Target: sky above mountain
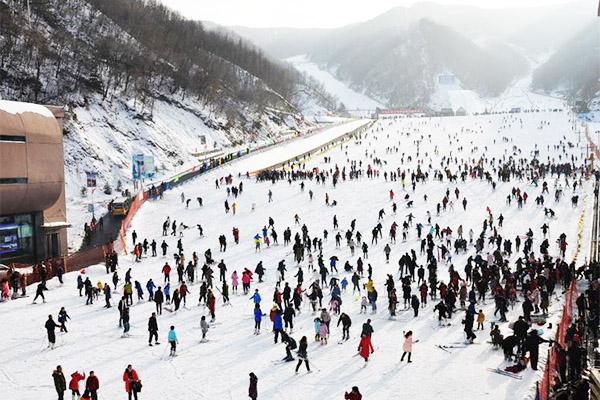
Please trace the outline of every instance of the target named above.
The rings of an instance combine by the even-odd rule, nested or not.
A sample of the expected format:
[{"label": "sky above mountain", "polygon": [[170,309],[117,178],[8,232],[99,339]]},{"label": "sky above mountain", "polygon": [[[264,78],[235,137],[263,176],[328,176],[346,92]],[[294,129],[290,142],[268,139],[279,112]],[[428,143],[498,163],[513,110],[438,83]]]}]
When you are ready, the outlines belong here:
[{"label": "sky above mountain", "polygon": [[[363,21],[374,17],[394,7],[401,6],[410,6],[420,1],[413,0],[375,0],[367,2],[363,0],[304,0],[300,1],[282,0],[222,0],[216,1],[160,0],[166,5],[178,11],[190,19],[205,20],[228,26],[239,25],[250,27],[286,27],[309,28],[332,28]],[[436,0],[435,3],[447,5],[452,4],[468,5],[486,8],[504,8],[545,6],[568,3],[570,0]]]}]

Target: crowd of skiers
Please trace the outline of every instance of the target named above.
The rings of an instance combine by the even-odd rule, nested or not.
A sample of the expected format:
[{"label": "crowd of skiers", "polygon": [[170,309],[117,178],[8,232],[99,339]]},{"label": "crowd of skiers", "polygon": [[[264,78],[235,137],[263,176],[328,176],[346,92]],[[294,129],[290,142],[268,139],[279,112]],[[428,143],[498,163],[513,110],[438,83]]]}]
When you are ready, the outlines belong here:
[{"label": "crowd of skiers", "polygon": [[[254,335],[262,334],[267,317],[274,342],[285,345],[285,356],[281,362],[296,361],[295,372],[312,372],[309,356],[309,335],[302,335],[298,342],[293,336],[296,317],[307,308],[313,312],[314,341],[327,346],[335,328],[341,330],[341,344],[351,339],[352,318],[364,320],[367,314],[379,314],[381,300],[390,319],[395,319],[400,311],[411,310],[412,318],[423,318],[423,312],[434,313],[442,330],[451,325],[454,315],[459,315],[467,346],[488,326],[493,347],[502,349],[507,360],[514,360],[518,366],[509,370],[537,369],[540,347],[546,341],[537,329],[544,324],[554,297],[569,287],[574,279],[586,279],[591,285],[581,301],[587,311],[597,298],[598,282],[590,267],[565,260],[569,244],[566,234],[556,235],[556,243],[549,242],[553,215],[548,213],[541,228],[523,221],[521,234],[509,238],[504,232],[505,215],[493,213],[491,203],[478,225],[466,230],[459,217],[456,226],[442,224],[440,216],[450,213],[465,215],[474,207],[461,184],[480,181],[487,183],[490,193],[512,186],[506,193],[506,205],[516,213],[523,207],[549,209],[544,200],[553,186],[552,202],[562,202],[567,188],[577,191],[589,170],[572,155],[569,162],[565,142],[560,142],[561,161],[532,162],[517,148],[511,149],[516,156],[487,157],[461,144],[460,133],[447,136],[451,145],[458,146],[458,152],[442,156],[437,146],[432,154],[420,148],[432,140],[416,125],[411,133],[403,133],[403,140],[413,140],[417,145],[416,154],[400,154],[399,146],[390,146],[385,155],[394,154],[397,167],[369,147],[362,158],[350,159],[347,145],[339,147],[347,159],[347,165],[332,164],[326,157],[321,167],[289,171],[271,170],[259,173],[257,186],[298,183],[304,200],[313,202],[318,186],[335,188],[347,181],[384,179],[392,188],[385,194],[388,203],[356,218],[336,214],[322,232],[303,220],[300,212],[294,215],[291,226],[284,229],[270,216],[256,233],[241,232],[238,228],[218,235],[219,257],[209,247],[203,252],[185,251],[183,241],[191,230],[187,222],[168,219],[162,222],[163,238],[140,238],[135,230],[131,233],[135,261],[143,263],[145,258],[161,258],[161,268],[147,281],[136,280],[130,267],[123,276],[116,253],[107,257],[107,279],[94,283],[78,274],[78,292],[90,306],[103,294],[106,308],[111,308],[113,292],[122,284],[122,295],[118,303],[119,322],[125,336],[129,335],[131,307],[135,300],[154,303],[148,322],[149,346],[158,345],[159,318],[164,311],[177,312],[197,290],[198,304],[207,313],[199,319],[203,341],[217,318],[217,302],[228,305],[232,294],[247,296],[252,305]],[[231,249],[228,238],[236,244],[252,239],[257,254],[277,244],[280,231],[284,247],[291,249],[292,265],[284,258],[275,265],[233,266],[224,260]],[[244,183],[230,176],[215,180],[215,189],[224,196],[225,212],[235,218],[237,203],[244,201]],[[377,347],[373,342],[374,329],[370,319],[366,319],[356,340],[356,350],[366,366]],[[574,324],[565,354],[574,371],[580,371],[584,361],[576,356],[582,347],[577,338],[581,329],[589,329],[589,320],[584,325]],[[55,328],[67,333],[66,323],[70,317],[63,308],[56,324],[51,314],[46,322],[50,347],[56,343]],[[401,361],[413,362],[413,332],[408,329],[403,332]],[[414,193],[433,181],[446,189],[436,198],[426,194],[418,196]],[[365,135],[354,138],[357,146],[385,135],[381,125]],[[166,334],[171,356],[176,356],[178,340],[173,324]],[[137,397],[136,382],[131,373],[124,378],[128,395]],[[250,373],[249,398],[257,399],[257,376]],[[495,322],[483,312],[488,300],[493,301]],[[346,302],[360,301],[360,313],[353,316]],[[356,386],[344,398],[353,400],[363,398]],[[424,204],[430,209],[423,216],[412,212],[413,207]],[[272,185],[264,199],[267,204],[276,200]],[[277,278],[274,283],[262,280],[269,269]],[[370,261],[377,252],[384,256],[380,265]],[[440,156],[440,167],[432,167],[432,155]],[[326,192],[324,205],[332,206],[334,200]],[[189,208],[190,200],[181,192],[181,203]],[[413,160],[421,160],[414,169],[407,166]],[[506,116],[506,126],[517,122]],[[200,237],[204,238],[202,226],[197,224]],[[98,388],[88,391],[92,399]],[[199,207],[203,206],[202,198],[196,197]],[[584,318],[598,319],[597,313]],[[166,254],[171,247],[173,260]],[[537,196],[535,204],[526,201]],[[373,222],[369,229],[369,212]],[[396,218],[405,218],[399,225]],[[401,217],[400,210],[409,214]]]}]

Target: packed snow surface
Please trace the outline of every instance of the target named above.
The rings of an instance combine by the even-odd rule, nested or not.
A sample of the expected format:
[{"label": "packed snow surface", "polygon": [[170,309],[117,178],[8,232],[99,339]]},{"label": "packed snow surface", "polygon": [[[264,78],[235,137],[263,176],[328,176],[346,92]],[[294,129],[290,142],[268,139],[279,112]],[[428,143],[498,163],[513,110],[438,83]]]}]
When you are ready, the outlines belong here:
[{"label": "packed snow surface", "polygon": [[[536,253],[543,238],[539,226],[549,223],[550,254],[557,256],[556,238],[564,231],[569,244],[566,257],[569,261],[576,254],[579,217],[589,217],[592,205],[590,181],[577,190],[581,201],[573,208],[569,200],[573,190],[563,181],[548,180],[552,195],[556,184],[565,188],[564,198],[556,204],[552,196],[546,196],[546,204],[556,211],[556,219],[547,219],[533,200],[543,190],[525,181],[498,182],[495,191],[485,180],[471,179],[453,184],[430,180],[413,188],[384,180],[383,171],[421,167],[432,173],[448,155],[460,159],[487,157],[528,157],[537,148],[540,160],[565,161],[572,153],[578,165],[585,148],[573,131],[567,112],[389,120],[377,122],[365,138],[329,149],[330,164],[314,156],[306,165],[326,170],[349,165],[347,160],[357,160],[381,170],[379,177],[340,181],[334,189],[330,178],[324,186],[308,180],[303,192],[298,181],[263,182],[242,178],[244,189],[239,198],[228,197],[225,184],[216,190],[215,179],[232,173],[235,185],[240,183],[237,173],[263,165],[249,157],[211,172],[165,194],[164,200],[146,202],[134,219],[129,232],[159,243],[159,257],[148,254],[137,264],[131,255],[121,256],[118,272],[121,280],[128,268],[144,288],[150,277],[158,286],[163,284],[161,270],[166,260],[172,265],[178,237],[162,237],[162,224],[167,217],[190,226],[181,237],[187,264],[194,250],[202,261],[204,250],[211,248],[215,260],[225,259],[228,280],[235,269],[240,275],[244,267],[253,270],[261,259],[266,269],[265,283],[252,282],[251,293],[257,288],[262,295],[262,311],[268,314],[277,277],[277,262],[286,259],[288,281],[294,288],[297,268],[290,246],[283,246],[283,229],[290,227],[294,236],[305,223],[311,236],[322,237],[324,228],[331,232],[323,247],[325,263],[333,255],[339,256],[339,278],[352,276],[341,267],[347,259],[355,266],[360,249],[353,258],[347,246],[335,248],[332,216],[337,215],[342,235],[353,219],[369,245],[369,259],[379,297],[377,314],[359,314],[361,297],[352,293],[351,284],[342,295],[342,310],[353,319],[349,341],[339,344],[342,333],[333,315],[328,345],[314,342],[313,315],[305,299],[292,336],[298,341],[305,334],[309,339],[308,355],[313,373],[307,376],[304,366],[296,376],[293,363],[276,364],[285,355],[283,344],[274,344],[269,317],[264,317],[261,335],[253,335],[253,305],[247,294],[231,294],[231,305],[224,305],[218,292],[216,322],[208,332],[209,341],[201,344],[200,318],[208,311],[197,303],[199,285],[190,285],[187,306],[175,313],[166,311],[158,318],[160,346],[147,347],[147,320],[156,307],[145,299],[131,307],[131,337],[121,338],[116,305],[122,291],[122,281],[113,297],[113,308],[105,309],[102,297],[87,307],[75,288],[77,273],[68,273],[62,286],[54,279],[48,282],[47,303],[31,305],[34,288],[28,288],[30,297],[1,304],[3,327],[0,340],[4,345],[0,374],[4,399],[33,400],[55,397],[51,372],[60,363],[68,378],[73,371],[95,371],[100,380],[100,399],[126,398],[122,376],[125,365],[132,363],[144,384],[142,399],[246,399],[249,371],[257,374],[259,399],[337,400],[355,384],[367,399],[529,399],[542,371],[524,370],[522,381],[489,372],[487,368],[506,367],[501,351],[494,351],[488,343],[490,322],[495,321],[493,301],[478,305],[486,315],[485,331],[476,331],[476,344],[446,352],[435,346],[464,342],[461,310],[454,314],[449,327],[438,327],[431,300],[415,319],[411,311],[400,311],[396,320],[389,320],[383,284],[388,273],[397,277],[397,260],[412,248],[420,252],[414,224],[405,242],[392,243],[391,262],[386,265],[383,250],[392,221],[402,224],[409,213],[426,226],[426,212],[431,211],[433,223],[456,230],[461,223],[466,233],[472,228],[478,235],[488,206],[495,216],[506,217],[499,233],[510,239],[532,228]],[[58,334],[57,348],[48,351],[44,325],[49,314],[56,315],[62,305],[69,312],[68,334]],[[367,365],[356,355],[361,326],[367,318],[372,318],[374,351]],[[253,239],[271,216],[281,243],[255,253]],[[403,331],[414,331],[413,363],[398,363],[402,353]],[[527,192],[530,199],[521,210],[505,201],[513,186]],[[170,326],[175,325],[179,340],[178,357],[169,359],[166,338]],[[111,280],[101,264],[84,271],[94,284]],[[370,233],[383,207],[383,239],[371,246]],[[436,215],[435,207],[449,188],[455,207]],[[466,254],[453,255],[452,261],[461,275],[467,257],[475,253],[472,245]],[[560,298],[553,297],[549,322],[556,322],[560,313]],[[585,223],[578,265],[586,255],[589,225]],[[452,194],[456,187],[468,201],[466,212]],[[224,213],[224,200],[237,203],[237,214]],[[227,235],[227,252],[219,252],[218,235]],[[447,281],[447,263],[438,264],[439,280]],[[388,190],[396,192],[397,214],[393,215]],[[240,244],[234,245],[231,233],[234,226],[240,229]],[[163,239],[170,245],[166,257],[160,257],[160,244]],[[305,287],[314,279],[303,261]],[[507,316],[513,322],[520,314],[521,302]],[[324,205],[325,193],[338,202],[336,208]],[[171,275],[171,293],[177,287],[175,270]],[[414,207],[407,210],[404,195],[414,200]],[[192,200],[188,209],[181,200],[181,193]],[[562,140],[576,143],[575,147],[558,146]],[[373,155],[387,164],[373,166]],[[196,224],[204,226],[204,237],[199,237]],[[507,322],[499,324],[505,335],[509,330]],[[205,202],[201,208],[194,199],[200,195]],[[415,142],[422,138],[418,159]],[[387,147],[399,146],[399,151],[386,152]],[[267,191],[273,191],[273,202],[268,202]],[[300,216],[300,225],[294,224],[294,214]],[[324,307],[330,290],[324,288]],[[419,264],[425,264],[424,255],[417,256]],[[542,363],[547,347],[541,346]],[[215,265],[215,285],[220,289]],[[315,193],[312,202],[309,198],[309,189]],[[129,233],[126,246],[133,246]]]},{"label": "packed snow surface", "polygon": [[281,145],[256,154],[249,157],[241,163],[233,163],[239,173],[253,172],[271,167],[275,165],[292,159],[314,149],[317,149],[324,145],[341,137],[367,124],[369,120],[362,119],[345,123],[329,128],[323,129],[323,131],[305,138],[290,141]]}]

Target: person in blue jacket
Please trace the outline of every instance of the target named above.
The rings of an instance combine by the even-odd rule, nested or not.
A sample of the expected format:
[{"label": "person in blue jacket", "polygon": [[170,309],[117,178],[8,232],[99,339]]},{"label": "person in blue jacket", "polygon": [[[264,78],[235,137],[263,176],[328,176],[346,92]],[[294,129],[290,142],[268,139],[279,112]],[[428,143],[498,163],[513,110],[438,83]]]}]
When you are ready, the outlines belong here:
[{"label": "person in blue jacket", "polygon": [[178,341],[174,326],[171,326],[169,331],[168,334],[168,341],[171,347],[170,350],[170,356],[175,356],[176,350],[176,346],[178,342]]},{"label": "person in blue jacket", "polygon": [[249,298],[254,301],[255,304],[260,304],[261,300],[261,297],[258,291],[258,289],[255,289],[255,293]]},{"label": "person in blue jacket", "polygon": [[146,286],[147,289],[149,294],[149,298],[148,301],[153,301],[154,293],[154,291],[156,287],[152,279],[149,279]]},{"label": "person in blue jacket", "polygon": [[341,282],[341,287],[342,291],[346,292],[344,291],[346,291],[347,284],[348,286],[348,281],[346,277],[344,277]]},{"label": "person in blue jacket", "polygon": [[260,334],[260,327],[262,319],[262,311],[260,307],[260,304],[256,303],[255,305],[254,312],[254,322],[255,320],[254,334],[256,335]]},{"label": "person in blue jacket", "polygon": [[138,302],[142,300],[143,298],[143,290],[139,281],[136,280],[134,284],[135,286],[136,291],[138,298]]},{"label": "person in blue jacket", "polygon": [[170,304],[171,303],[170,288],[170,283],[167,283],[163,289],[164,297],[165,295],[166,304]]},{"label": "person in blue jacket", "polygon": [[280,309],[277,309],[274,316],[273,321],[274,342],[278,344],[278,339],[279,335],[283,332],[283,324],[282,313]]}]

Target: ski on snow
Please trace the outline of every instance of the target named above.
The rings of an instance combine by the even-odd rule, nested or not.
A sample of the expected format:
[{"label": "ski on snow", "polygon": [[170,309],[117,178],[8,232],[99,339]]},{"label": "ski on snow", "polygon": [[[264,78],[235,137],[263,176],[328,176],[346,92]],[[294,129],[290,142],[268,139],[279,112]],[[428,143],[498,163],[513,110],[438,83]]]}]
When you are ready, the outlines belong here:
[{"label": "ski on snow", "polygon": [[488,371],[496,373],[502,375],[510,377],[514,379],[522,380],[522,376],[518,374],[506,371],[499,368],[488,368]]}]

